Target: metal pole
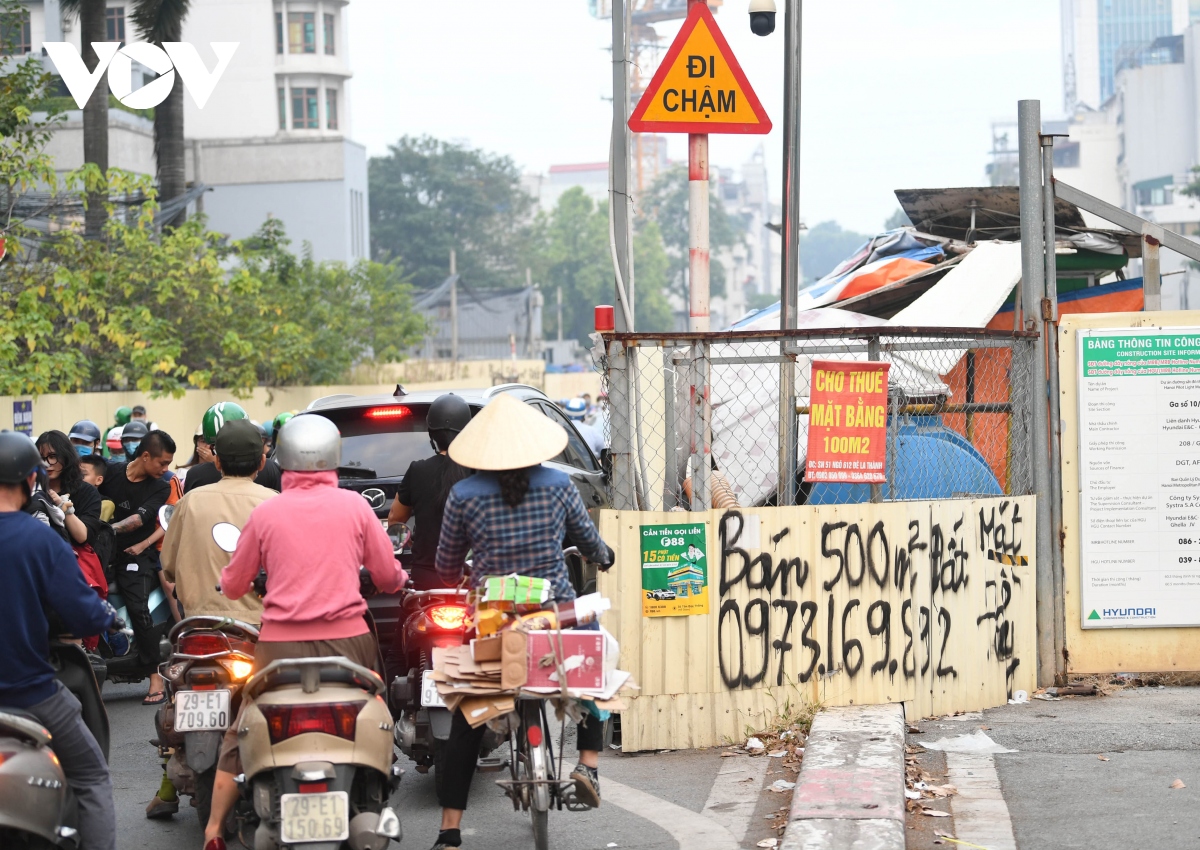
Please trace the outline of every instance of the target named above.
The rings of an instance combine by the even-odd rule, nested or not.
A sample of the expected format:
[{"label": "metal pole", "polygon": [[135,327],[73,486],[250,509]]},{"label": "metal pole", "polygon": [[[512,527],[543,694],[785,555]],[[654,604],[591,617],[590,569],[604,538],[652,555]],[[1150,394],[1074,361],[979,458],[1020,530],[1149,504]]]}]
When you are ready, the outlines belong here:
[{"label": "metal pole", "polygon": [[[868,340],[868,361],[879,361],[881,352],[880,345],[880,340],[878,335],[873,335]],[[870,499],[871,503],[879,503],[883,501],[883,489],[882,484],[876,483],[870,484]]]},{"label": "metal pole", "polygon": [[[1055,608],[1063,602],[1054,596],[1053,561],[1051,542],[1051,486],[1049,473],[1048,422],[1045,364],[1045,333],[1036,338],[1031,386],[1032,477],[1036,499],[1036,575],[1038,682],[1040,686],[1053,685],[1056,668]],[[1022,281],[1025,329],[1034,331],[1041,327],[1040,306],[1045,289],[1042,217],[1043,213],[1040,150],[1040,101],[1024,100],[1018,102],[1019,170],[1022,258]]]},{"label": "metal pole", "polygon": [[1063,651],[1065,639],[1064,568],[1062,541],[1063,526],[1060,387],[1059,383],[1058,320],[1055,202],[1053,171],[1054,135],[1041,136],[1042,156],[1045,244],[1045,299],[1043,303],[1043,331],[1048,359],[1050,443],[1051,515],[1051,539],[1055,612],[1055,679],[1060,684],[1066,684],[1066,665]]},{"label": "metal pole", "polygon": [[629,168],[630,132],[627,125],[630,110],[628,77],[629,69],[629,33],[631,0],[613,0],[611,19],[612,25],[613,101],[610,174],[610,217],[614,245],[615,283],[616,294],[615,327],[617,331],[633,331],[634,303],[634,284],[632,256],[631,202],[629,186]]},{"label": "metal pole", "polygon": [[709,344],[706,339],[698,338],[692,346],[693,368],[692,376],[693,380],[692,419],[693,423],[692,444],[692,488],[691,511],[708,511],[711,507],[710,473],[711,453],[711,421]]},{"label": "metal pole", "polygon": [[1148,312],[1161,310],[1160,240],[1145,232],[1147,228],[1143,227],[1142,263],[1143,273],[1144,310]]},{"label": "metal pole", "polygon": [[[797,327],[796,311],[800,274],[799,238],[801,229],[799,180],[801,135],[800,130],[801,103],[802,0],[785,0],[784,43],[784,101],[782,182],[783,194],[781,234],[781,331]],[[785,356],[780,368],[779,403],[779,467],[778,502],[782,505],[795,504],[798,464],[796,402],[795,359],[786,355],[781,344],[781,355]]]},{"label": "metal pole", "polygon": [[709,301],[710,283],[709,218],[709,140],[707,134],[688,134],[689,166],[689,331],[706,334],[710,329]]},{"label": "metal pole", "polygon": [[451,277],[450,302],[451,346],[451,358],[453,362],[458,362],[459,332],[459,325],[457,299],[456,253],[453,247],[450,252],[450,273]]}]

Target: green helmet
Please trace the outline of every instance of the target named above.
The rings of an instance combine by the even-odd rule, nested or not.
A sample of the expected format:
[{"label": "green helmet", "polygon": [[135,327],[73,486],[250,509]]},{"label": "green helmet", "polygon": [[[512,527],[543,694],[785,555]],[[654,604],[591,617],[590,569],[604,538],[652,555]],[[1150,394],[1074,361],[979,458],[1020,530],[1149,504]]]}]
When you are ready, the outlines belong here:
[{"label": "green helmet", "polygon": [[295,416],[295,412],[287,411],[277,415],[272,422],[272,441],[274,442],[278,435],[279,431],[286,422]]},{"label": "green helmet", "polygon": [[127,406],[123,406],[116,409],[115,416],[116,425],[123,426],[131,421],[132,413],[132,409]]},{"label": "green helmet", "polygon": [[245,410],[238,404],[231,402],[220,402],[210,407],[204,414],[202,422],[203,438],[205,442],[211,445],[215,442],[217,434],[223,425],[228,421],[249,419]]}]

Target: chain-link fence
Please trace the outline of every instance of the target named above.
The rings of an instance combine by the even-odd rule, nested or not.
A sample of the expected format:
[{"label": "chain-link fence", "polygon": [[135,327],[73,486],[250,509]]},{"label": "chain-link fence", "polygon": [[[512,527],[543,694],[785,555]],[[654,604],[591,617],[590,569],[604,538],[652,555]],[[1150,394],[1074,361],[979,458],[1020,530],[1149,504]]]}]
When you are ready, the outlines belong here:
[{"label": "chain-link fence", "polygon": [[[606,436],[612,452],[611,496],[614,508],[665,510],[705,505],[826,504],[1030,493],[1033,486],[1030,449],[1035,337],[1031,334],[996,331],[880,327],[811,331],[688,334],[607,334],[594,351],[610,402]],[[886,423],[886,482],[877,484],[813,482],[806,479],[810,385],[813,360],[890,362]]]}]

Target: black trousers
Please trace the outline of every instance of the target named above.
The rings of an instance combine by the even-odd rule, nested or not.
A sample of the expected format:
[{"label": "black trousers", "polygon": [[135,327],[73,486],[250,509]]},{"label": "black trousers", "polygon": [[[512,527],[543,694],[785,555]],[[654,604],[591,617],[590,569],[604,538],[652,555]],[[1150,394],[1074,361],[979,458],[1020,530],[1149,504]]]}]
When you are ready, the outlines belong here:
[{"label": "black trousers", "polygon": [[[159,630],[154,626],[149,609],[149,597],[153,590],[160,586],[157,571],[156,556],[146,551],[136,558],[123,552],[114,556],[117,587],[125,601],[126,607],[138,652],[139,661],[152,671],[157,668],[159,661]],[[130,569],[135,563],[137,569]]]},{"label": "black trousers", "polygon": [[[487,728],[486,724],[473,729],[460,710],[456,710],[453,716],[450,734],[445,746],[438,751],[435,766],[435,780],[439,804],[444,808],[460,810],[466,810],[471,784],[476,771],[482,740]],[[581,751],[600,751],[603,747],[603,722],[589,714],[577,728],[577,748]]]}]

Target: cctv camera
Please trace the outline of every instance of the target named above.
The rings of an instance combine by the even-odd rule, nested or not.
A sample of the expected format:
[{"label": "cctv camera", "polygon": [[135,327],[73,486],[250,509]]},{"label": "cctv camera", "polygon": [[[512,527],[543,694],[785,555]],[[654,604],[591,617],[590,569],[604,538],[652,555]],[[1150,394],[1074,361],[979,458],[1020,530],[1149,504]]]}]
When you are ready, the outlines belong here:
[{"label": "cctv camera", "polygon": [[753,33],[759,36],[766,36],[772,33],[775,28],[776,7],[775,0],[750,0],[749,8],[750,26]]}]

